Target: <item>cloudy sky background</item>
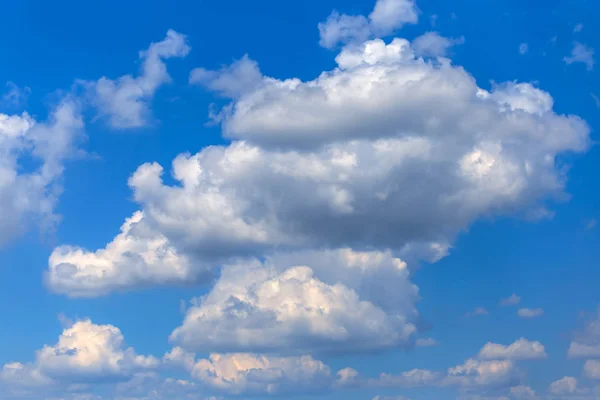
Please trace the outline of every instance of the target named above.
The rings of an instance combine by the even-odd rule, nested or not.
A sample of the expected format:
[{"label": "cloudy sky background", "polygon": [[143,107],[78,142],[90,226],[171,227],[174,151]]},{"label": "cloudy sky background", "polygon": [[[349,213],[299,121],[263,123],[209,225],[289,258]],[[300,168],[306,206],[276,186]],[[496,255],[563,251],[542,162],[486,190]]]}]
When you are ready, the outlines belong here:
[{"label": "cloudy sky background", "polygon": [[371,399],[599,399],[600,393],[600,301],[598,294],[598,155],[595,144],[600,92],[595,64],[600,8],[586,0],[536,4],[385,0],[325,1],[296,4],[268,0],[253,2],[140,2],[91,4],[30,2],[6,5],[0,76],[5,82],[0,101],[0,399],[208,399],[212,398]]}]

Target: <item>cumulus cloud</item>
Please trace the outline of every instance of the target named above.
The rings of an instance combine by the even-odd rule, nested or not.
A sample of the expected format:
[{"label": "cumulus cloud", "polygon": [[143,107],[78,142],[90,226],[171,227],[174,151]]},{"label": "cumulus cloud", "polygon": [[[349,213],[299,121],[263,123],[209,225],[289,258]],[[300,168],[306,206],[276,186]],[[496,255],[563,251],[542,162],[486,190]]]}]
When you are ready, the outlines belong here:
[{"label": "cumulus cloud", "polygon": [[242,352],[258,352],[273,351],[278,353],[329,352],[355,352],[401,345],[412,345],[416,331],[415,320],[417,315],[415,304],[418,298],[418,289],[409,281],[409,272],[405,263],[387,253],[358,253],[347,249],[328,252],[311,252],[275,256],[262,263],[258,261],[246,262],[225,266],[219,280],[209,294],[198,300],[187,311],[183,324],[172,333],[171,340],[184,348],[196,351]]},{"label": "cumulus cloud", "polygon": [[517,311],[517,315],[522,318],[537,318],[543,316],[544,312],[544,310],[540,308],[534,308],[536,309],[528,308],[522,308]]},{"label": "cumulus cloud", "polygon": [[100,115],[107,118],[109,123],[112,127],[120,129],[127,128],[136,128],[149,124],[149,103],[157,89],[162,85],[171,82],[171,78],[167,71],[165,60],[176,57],[184,57],[189,53],[190,49],[186,42],[186,36],[169,29],[164,40],[151,44],[147,50],[140,52],[140,58],[142,62],[141,74],[136,77],[125,75],[115,80],[104,77],[92,82],[81,82],[87,89],[93,103],[97,108]]},{"label": "cumulus cloud", "polygon": [[419,12],[414,0],[377,0],[374,8],[368,18],[362,15],[354,16],[339,13],[335,11],[328,17],[326,21],[319,24],[320,40],[320,45],[326,48],[333,48],[342,43],[359,43],[373,36],[378,37],[386,36],[392,34],[406,24],[414,24],[418,22],[418,16]]},{"label": "cumulus cloud", "polygon": [[595,53],[593,49],[579,42],[575,42],[570,56],[564,57],[563,61],[569,65],[575,63],[581,63],[585,64],[588,71],[591,71],[593,68],[595,63],[594,56]]},{"label": "cumulus cloud", "polygon": [[581,331],[577,332],[570,344],[568,355],[571,358],[600,358],[600,307],[598,312],[586,322],[584,327]]},{"label": "cumulus cloud", "polygon": [[26,112],[19,115],[0,114],[0,245],[21,235],[33,223],[39,224],[41,228],[52,229],[60,219],[54,212],[55,207],[62,189],[61,183],[65,162],[78,154],[77,145],[83,134],[83,125],[78,106],[73,100],[65,98],[51,111],[47,121],[37,122]]},{"label": "cumulus cloud", "polygon": [[506,298],[501,299],[499,303],[502,306],[509,306],[518,305],[521,301],[521,297],[513,293],[512,295]]},{"label": "cumulus cloud", "polygon": [[480,351],[478,355],[478,359],[489,360],[526,360],[543,359],[548,358],[544,347],[539,341],[532,342],[522,338],[507,346],[488,342]]},{"label": "cumulus cloud", "polygon": [[571,395],[582,394],[586,392],[586,391],[578,387],[578,381],[576,378],[566,376],[550,384],[548,392],[555,395]]},{"label": "cumulus cloud", "polygon": [[464,43],[464,37],[453,39],[443,37],[436,32],[428,32],[413,40],[412,46],[416,55],[426,57],[445,57],[451,47]]},{"label": "cumulus cloud", "polygon": [[195,365],[192,372],[193,377],[214,389],[233,395],[243,394],[248,395],[298,393],[303,393],[331,387],[334,378],[329,367],[310,356],[292,357],[270,357],[246,353],[244,354],[229,354],[225,355],[213,354],[207,359],[199,360]]},{"label": "cumulus cloud", "polygon": [[165,236],[148,228],[143,222],[143,213],[137,212],[121,226],[121,233],[103,249],[91,252],[81,248],[66,246],[56,248],[51,254],[46,279],[48,285],[53,291],[73,297],[95,297],[116,290],[123,290],[134,287],[168,283],[179,284],[205,280],[212,277],[212,270],[196,265],[194,269],[186,256],[182,255],[171,245]]},{"label": "cumulus cloud", "polygon": [[46,345],[36,352],[35,362],[27,364],[10,363],[3,366],[1,378],[4,383],[13,384],[17,383],[28,385],[75,384],[123,381],[132,377],[135,372],[151,369],[158,366],[159,361],[151,356],[138,355],[133,348],[125,347],[124,338],[119,329],[111,325],[97,325],[88,320],[80,320],[64,330],[55,345]]},{"label": "cumulus cloud", "polygon": [[[418,260],[436,261],[446,255],[455,237],[477,219],[497,215],[545,215],[544,200],[563,196],[566,176],[555,160],[566,152],[584,152],[589,146],[589,126],[578,117],[555,114],[551,95],[529,84],[510,82],[493,86],[489,92],[478,87],[470,73],[448,62],[426,61],[415,56],[409,41],[395,38],[389,45],[378,39],[343,49],[337,57],[338,67],[309,82],[296,79],[281,80],[264,76],[257,82],[259,68],[249,58],[217,71],[203,71],[195,82],[233,100],[215,113],[226,137],[234,139],[230,145],[208,147],[195,154],[181,154],[172,163],[173,185],[163,180],[164,167],[154,162],[142,165],[128,181],[143,215],[141,223],[195,266],[218,265],[239,257],[261,257],[277,252],[342,248],[388,250],[412,263]],[[130,231],[132,242],[148,240]],[[77,269],[65,268],[63,280]],[[139,284],[158,281],[146,276]]]},{"label": "cumulus cloud", "polygon": [[513,361],[507,360],[494,360],[488,361],[469,359],[463,364],[449,369],[447,375],[444,379],[443,385],[455,385],[466,388],[473,387],[506,387],[518,382],[519,378],[517,369]]}]

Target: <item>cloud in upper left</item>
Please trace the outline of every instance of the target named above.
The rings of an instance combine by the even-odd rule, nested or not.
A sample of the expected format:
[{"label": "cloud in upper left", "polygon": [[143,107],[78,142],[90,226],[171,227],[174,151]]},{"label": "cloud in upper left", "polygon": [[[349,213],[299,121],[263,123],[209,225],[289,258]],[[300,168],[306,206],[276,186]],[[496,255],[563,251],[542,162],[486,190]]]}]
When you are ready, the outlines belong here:
[{"label": "cloud in upper left", "polygon": [[79,104],[74,99],[66,98],[51,110],[46,121],[38,122],[26,112],[18,115],[0,114],[0,246],[24,233],[33,224],[38,224],[39,228],[52,229],[61,219],[54,211],[62,189],[62,178],[66,161],[80,154],[78,144],[84,137],[84,124],[81,116]]},{"label": "cloud in upper left", "polygon": [[82,81],[78,82],[87,88],[92,103],[97,109],[100,116],[107,118],[108,122],[112,127],[117,129],[138,128],[147,125],[150,119],[149,103],[157,89],[162,85],[171,82],[171,78],[167,71],[165,60],[174,57],[184,57],[189,53],[190,49],[185,36],[170,29],[162,41],[151,44],[147,50],[140,52],[140,58],[142,62],[141,74],[136,77],[125,75],[114,80],[103,76],[95,82]]}]

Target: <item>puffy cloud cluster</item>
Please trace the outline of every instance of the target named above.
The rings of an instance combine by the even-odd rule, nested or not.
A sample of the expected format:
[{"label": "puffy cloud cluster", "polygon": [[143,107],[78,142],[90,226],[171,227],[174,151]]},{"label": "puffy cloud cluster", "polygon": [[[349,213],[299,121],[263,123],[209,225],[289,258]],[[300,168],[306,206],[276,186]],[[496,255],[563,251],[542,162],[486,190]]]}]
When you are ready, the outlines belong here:
[{"label": "puffy cloud cluster", "polygon": [[154,284],[191,282],[205,274],[212,273],[198,268],[192,269],[187,258],[172,247],[166,237],[151,230],[141,223],[144,215],[138,211],[122,225],[120,234],[103,249],[93,252],[87,252],[82,249],[65,246],[54,249],[49,260],[49,270],[46,275],[48,284],[54,291],[74,297],[93,297],[108,293],[113,290],[126,289],[132,286],[148,286]]},{"label": "puffy cloud cluster", "polygon": [[417,330],[415,323],[417,315],[415,304],[418,299],[418,288],[409,281],[409,272],[405,263],[387,253],[375,252],[358,253],[348,249],[335,251],[296,253],[276,256],[263,263],[257,261],[234,264],[225,266],[220,278],[208,295],[194,301],[194,305],[188,309],[183,324],[172,333],[171,340],[184,348],[196,351],[215,351],[236,352],[240,351],[289,353],[320,352],[352,352],[370,350],[400,345],[412,345]]},{"label": "puffy cloud cluster", "polygon": [[[74,90],[49,111],[47,121],[37,122],[27,112],[11,115],[0,113],[0,245],[18,236],[27,230],[33,221],[45,229],[52,229],[61,218],[53,213],[62,189],[61,182],[66,160],[83,154],[77,145],[85,138],[82,109],[85,104]],[[120,128],[141,126],[147,122],[149,112],[147,104],[159,86],[171,80],[163,61],[168,58],[185,56],[190,50],[183,35],[170,30],[163,41],[151,44],[149,48],[139,54],[143,61],[142,73],[139,77],[124,76],[115,81],[103,77],[97,81],[91,82],[78,81],[86,90],[89,97],[102,115],[107,116],[112,126]],[[21,105],[30,88],[21,89],[9,82],[10,91],[1,99],[12,108]]]},{"label": "puffy cloud cluster", "polygon": [[488,342],[481,350],[478,355],[478,358],[485,360],[531,360],[548,358],[544,347],[539,341],[532,342],[522,338],[507,346]]},{"label": "puffy cloud cluster", "polygon": [[66,98],[50,111],[48,121],[37,122],[26,112],[19,115],[0,114],[0,246],[23,233],[34,222],[41,224],[41,228],[52,229],[60,218],[53,212],[62,189],[61,180],[66,160],[77,155],[77,142],[83,135],[83,124],[77,103],[70,99]]},{"label": "puffy cloud cluster", "polygon": [[373,36],[380,37],[392,34],[406,24],[414,24],[418,22],[419,11],[414,0],[377,0],[374,8],[368,17],[360,15],[351,15],[341,14],[335,11],[328,17],[326,21],[319,24],[320,40],[320,45],[326,48],[335,48],[338,44],[357,43],[363,42]]},{"label": "puffy cloud cluster", "polygon": [[166,69],[165,60],[176,57],[184,57],[189,53],[190,49],[186,42],[186,36],[169,29],[164,40],[151,44],[147,50],[140,52],[140,58],[142,62],[141,74],[136,77],[125,75],[115,80],[104,77],[92,82],[79,82],[89,90],[90,98],[101,116],[107,117],[111,126],[115,128],[136,128],[146,125],[149,121],[149,102],[158,88],[162,85],[171,82],[171,78]]},{"label": "puffy cloud cluster", "polygon": [[[135,233],[142,230],[152,237],[166,237],[165,248],[171,248],[199,270],[239,257],[259,257],[278,251],[296,251],[312,248],[390,249],[410,262],[416,259],[437,260],[445,255],[456,235],[480,217],[512,214],[547,215],[542,203],[547,197],[562,197],[566,178],[556,159],[563,153],[585,151],[589,144],[589,127],[580,118],[553,113],[551,95],[523,82],[495,85],[490,92],[478,87],[470,74],[446,61],[426,61],[415,56],[410,42],[398,38],[387,44],[377,38],[360,46],[345,47],[337,57],[338,67],[309,82],[296,79],[281,80],[263,76],[255,63],[247,57],[222,70],[193,72],[191,80],[232,99],[232,103],[216,113],[226,136],[235,139],[229,146],[211,146],[195,154],[182,154],[173,161],[172,174],[177,184],[164,183],[164,168],[156,163],[142,164],[128,182],[144,215],[137,224],[144,227],[121,234],[121,238],[134,242],[148,240]],[[60,248],[58,259],[72,259],[74,268],[62,268],[61,279],[72,288],[85,283],[76,273],[85,268],[75,258],[86,259],[91,253],[78,248]],[[172,275],[127,281],[130,287],[152,282],[173,283]],[[103,292],[121,288],[109,280]],[[132,275],[120,264],[114,268],[126,276]],[[143,250],[153,251],[150,245],[140,245]],[[155,268],[147,268],[147,275],[154,275]]]},{"label": "puffy cloud cluster", "polygon": [[125,347],[124,338],[119,329],[111,325],[97,325],[88,320],[83,320],[75,323],[63,331],[55,345],[46,345],[36,353],[35,361],[29,364],[15,363],[10,363],[3,366],[0,376],[2,383],[12,386],[45,386],[94,383],[114,381],[123,381],[132,377],[135,372],[156,368],[160,364],[158,360],[151,356],[138,355],[133,348]]},{"label": "puffy cloud cluster", "polygon": [[199,360],[195,365],[192,372],[194,378],[215,389],[232,394],[242,394],[249,395],[264,394],[301,393],[331,387],[333,379],[330,368],[320,361],[314,359],[310,356],[292,357],[270,357],[254,354],[245,353],[221,355],[214,354],[208,359]]}]

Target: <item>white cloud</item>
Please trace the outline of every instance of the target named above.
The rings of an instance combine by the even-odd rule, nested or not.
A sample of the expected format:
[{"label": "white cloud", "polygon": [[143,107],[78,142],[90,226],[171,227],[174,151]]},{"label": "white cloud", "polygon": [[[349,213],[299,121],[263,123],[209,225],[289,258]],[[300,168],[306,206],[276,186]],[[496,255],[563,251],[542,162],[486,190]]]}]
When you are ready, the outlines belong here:
[{"label": "white cloud", "polygon": [[532,342],[522,338],[507,346],[488,342],[480,351],[478,355],[478,359],[489,360],[524,360],[543,359],[548,358],[544,347],[539,341]]},{"label": "white cloud", "polygon": [[600,380],[600,361],[596,360],[589,360],[585,362],[584,367],[584,372],[585,376],[591,379]]},{"label": "white cloud", "polygon": [[444,385],[455,385],[466,388],[473,387],[505,387],[510,386],[518,381],[518,376],[515,364],[511,360],[496,361],[498,360],[485,361],[470,359],[463,364],[449,369],[446,377],[443,382]]},{"label": "white cloud", "polygon": [[412,46],[416,55],[426,57],[443,57],[447,55],[450,48],[456,45],[463,44],[465,40],[464,37],[456,39],[450,39],[442,36],[435,32],[428,32],[412,40]]},{"label": "white cloud", "polygon": [[578,23],[574,28],[574,32],[577,33],[582,31],[584,26],[582,23]]},{"label": "white cloud", "polygon": [[564,61],[569,65],[575,63],[584,63],[586,66],[588,71],[591,71],[593,68],[595,63],[594,56],[595,53],[593,49],[579,42],[575,42],[573,48],[571,52],[571,56],[564,57]]},{"label": "white cloud", "polygon": [[[409,346],[414,342],[416,310],[415,303],[418,298],[418,289],[409,280],[409,272],[404,263],[385,253],[359,253],[348,250],[331,252],[318,252],[275,256],[264,263],[258,261],[246,262],[225,266],[219,280],[209,294],[195,302],[188,310],[183,324],[172,333],[171,340],[184,348],[196,351],[243,352],[257,352],[274,351],[278,353],[331,352],[355,352],[401,345]],[[321,275],[326,282],[316,277]]]},{"label": "white cloud", "polygon": [[[508,83],[494,86],[490,93],[476,86],[473,76],[447,62],[427,62],[414,56],[409,42],[399,38],[387,45],[381,39],[343,49],[337,59],[339,67],[307,82],[296,79],[280,80],[264,76],[255,84],[257,67],[248,57],[234,67],[204,73],[199,83],[224,95],[236,96],[233,102],[218,112],[226,136],[235,140],[228,146],[211,146],[195,154],[183,154],[174,159],[172,173],[176,183],[172,185],[162,181],[163,167],[154,162],[140,166],[129,181],[148,231],[165,237],[169,245],[198,268],[227,262],[238,257],[262,257],[271,253],[319,248],[389,249],[411,262],[420,259],[435,261],[446,255],[456,235],[482,216],[535,214],[544,216],[543,200],[564,195],[565,176],[555,161],[563,152],[583,152],[589,147],[589,127],[580,118],[553,113],[553,97],[529,84]],[[241,85],[232,78],[240,75],[253,77]],[[168,281],[142,277],[140,284]],[[131,232],[133,242],[148,240]]]},{"label": "white cloud", "polygon": [[521,301],[521,297],[513,293],[512,295],[507,298],[504,298],[500,300],[499,304],[502,306],[509,306],[518,305]]},{"label": "white cloud", "polygon": [[190,353],[179,347],[175,347],[169,352],[164,355],[162,359],[162,364],[168,366],[179,368],[186,371],[191,371],[194,366],[196,361],[196,357],[194,353]]},{"label": "white cloud", "polygon": [[418,21],[418,11],[415,0],[377,0],[374,8],[372,12],[369,16],[373,32],[377,36],[389,35],[406,24],[416,24]]},{"label": "white cloud", "polygon": [[528,53],[529,49],[529,47],[527,43],[521,43],[519,47],[519,53],[522,55],[524,55]]},{"label": "white cloud", "polygon": [[570,344],[568,355],[571,358],[600,358],[600,307],[596,315],[595,315],[587,321],[583,330],[576,333],[574,339]]},{"label": "white cloud", "polygon": [[578,388],[578,380],[575,378],[566,376],[550,384],[548,389],[549,393],[556,395],[569,395],[578,394],[582,392],[582,390]]},{"label": "white cloud", "polygon": [[218,71],[212,71],[201,68],[194,69],[190,74],[189,83],[203,86],[212,91],[221,93],[224,97],[237,98],[243,94],[253,90],[262,82],[263,76],[256,61],[252,60],[246,54],[242,59],[235,61],[232,65],[225,67]]},{"label": "white cloud", "polygon": [[517,315],[522,318],[535,318],[540,317],[544,315],[544,310],[540,308],[530,309],[532,308],[522,308],[517,311]]},{"label": "white cloud", "polygon": [[22,385],[39,385],[86,383],[94,383],[127,380],[137,371],[155,368],[160,363],[155,357],[138,355],[133,348],[125,347],[124,338],[119,329],[111,325],[97,325],[88,320],[82,320],[65,329],[54,346],[46,345],[36,352],[35,361],[30,364],[12,363],[4,365],[1,377],[3,382],[10,384],[18,383]]},{"label": "white cloud", "polygon": [[107,117],[111,126],[119,129],[140,127],[149,124],[149,103],[157,89],[162,85],[171,82],[164,60],[175,57],[184,57],[189,53],[190,49],[186,42],[185,36],[170,29],[163,41],[151,44],[147,50],[140,52],[140,58],[142,62],[141,74],[136,77],[125,75],[115,80],[103,77],[93,82],[80,82],[89,90],[92,101],[101,116]]},{"label": "white cloud", "polygon": [[414,0],[377,0],[374,8],[368,18],[362,15],[354,16],[339,13],[335,11],[329,16],[325,22],[319,23],[320,41],[320,45],[326,48],[334,48],[340,43],[360,43],[374,36],[378,37],[390,35],[406,24],[416,24],[418,21],[418,10]]},{"label": "white cloud", "polygon": [[309,356],[293,357],[272,357],[250,354],[230,354],[226,355],[212,354],[209,359],[199,360],[193,368],[192,376],[212,388],[227,393],[236,395],[241,394],[250,395],[267,394],[300,393],[331,387],[333,379],[330,368],[321,362]]},{"label": "white cloud", "polygon": [[81,248],[66,246],[55,248],[49,259],[49,266],[46,276],[46,282],[53,291],[73,297],[94,297],[114,291],[140,286],[147,286],[158,284],[180,284],[197,281],[204,281],[212,277],[212,272],[197,265],[193,269],[188,259],[171,246],[166,237],[152,230],[144,224],[142,212],[137,212],[121,226],[121,233],[103,249],[91,252]]},{"label": "white cloud", "polygon": [[69,99],[65,99],[51,111],[47,121],[38,124],[29,114],[12,115],[0,114],[0,245],[21,235],[33,223],[44,229],[53,229],[60,218],[53,212],[62,189],[61,182],[66,160],[77,155],[76,144],[83,135],[83,125],[77,104]]}]

